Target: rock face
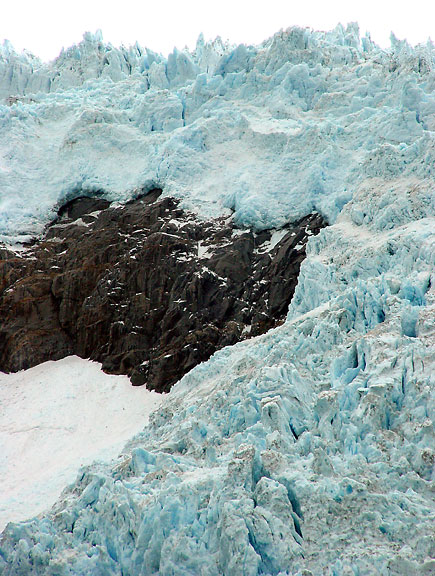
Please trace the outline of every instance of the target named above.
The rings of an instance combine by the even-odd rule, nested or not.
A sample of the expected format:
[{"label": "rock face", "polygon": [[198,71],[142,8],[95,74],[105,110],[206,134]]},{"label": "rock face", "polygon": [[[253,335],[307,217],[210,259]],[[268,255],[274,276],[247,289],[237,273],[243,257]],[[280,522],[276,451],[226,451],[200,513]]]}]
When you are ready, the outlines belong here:
[{"label": "rock face", "polygon": [[0,249],[0,370],[8,372],[25,369],[42,362],[74,354],[100,361],[107,372],[128,374],[134,385],[146,384],[148,388],[165,391],[197,364],[208,359],[216,350],[245,338],[263,333],[283,320],[294,291],[308,236],[316,233],[325,225],[319,214],[312,214],[280,231],[255,233],[234,228],[229,220],[221,219],[205,222],[179,208],[177,201],[168,197],[160,198],[161,190],[157,189],[127,204],[114,206],[102,199],[83,197],[68,203],[59,210],[59,219],[48,228],[44,237],[23,253]]}]

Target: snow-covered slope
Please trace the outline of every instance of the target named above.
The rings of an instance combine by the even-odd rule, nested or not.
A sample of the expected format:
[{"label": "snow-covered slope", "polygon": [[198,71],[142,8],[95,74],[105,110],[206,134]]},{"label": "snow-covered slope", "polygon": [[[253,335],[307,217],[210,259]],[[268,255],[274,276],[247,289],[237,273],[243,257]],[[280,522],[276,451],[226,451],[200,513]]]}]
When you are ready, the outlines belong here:
[{"label": "snow-covered slope", "polygon": [[181,379],[151,416],[149,425],[126,448],[122,463],[90,466],[45,516],[7,527],[0,544],[0,574],[211,575],[429,575],[435,570],[433,528],[435,291],[434,287],[435,241],[434,170],[435,86],[433,45],[414,49],[395,41],[390,52],[382,52],[350,27],[325,34],[293,29],[279,34],[260,47],[222,47],[223,55],[206,70],[199,54],[215,49],[201,44],[195,54],[180,53],[116,82],[99,77],[76,88],[31,96],[3,111],[3,208],[3,234],[11,239],[40,229],[56,203],[84,191],[102,191],[111,199],[126,199],[139,188],[158,184],[204,216],[233,209],[237,223],[261,228],[275,226],[316,207],[333,223],[310,241],[286,323],[266,334],[220,351]]},{"label": "snow-covered slope", "polygon": [[127,440],[147,424],[149,413],[158,406],[162,396],[142,388],[133,388],[126,376],[111,376],[102,372],[100,364],[75,357],[71,357],[55,362],[47,362],[29,370],[13,374],[0,374],[0,530],[4,529],[7,522],[24,520],[52,506],[65,486],[74,481],[80,467],[96,460],[109,460],[118,456]]}]

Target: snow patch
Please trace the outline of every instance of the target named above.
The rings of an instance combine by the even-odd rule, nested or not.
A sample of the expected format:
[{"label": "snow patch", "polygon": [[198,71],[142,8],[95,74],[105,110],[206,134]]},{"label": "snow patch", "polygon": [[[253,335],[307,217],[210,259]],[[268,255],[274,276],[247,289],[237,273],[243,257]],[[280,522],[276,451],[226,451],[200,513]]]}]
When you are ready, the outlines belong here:
[{"label": "snow patch", "polygon": [[133,387],[127,377],[108,375],[102,372],[100,364],[72,356],[55,362],[50,361],[28,370],[13,374],[0,374],[0,531],[4,528],[7,522],[16,522],[41,513],[55,503],[64,487],[74,481],[80,467],[91,463],[95,460],[110,460],[117,457],[127,440],[147,426],[150,413],[159,406],[162,396],[143,387]]}]

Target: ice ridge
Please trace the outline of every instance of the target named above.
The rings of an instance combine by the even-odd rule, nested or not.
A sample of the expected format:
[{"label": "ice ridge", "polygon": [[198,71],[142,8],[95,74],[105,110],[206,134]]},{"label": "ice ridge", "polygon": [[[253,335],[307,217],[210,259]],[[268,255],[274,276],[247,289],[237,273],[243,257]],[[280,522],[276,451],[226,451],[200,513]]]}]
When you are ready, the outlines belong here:
[{"label": "ice ridge", "polygon": [[12,242],[39,233],[54,214],[56,207],[79,195],[100,194],[111,200],[126,201],[140,190],[158,187],[183,200],[183,206],[207,217],[233,213],[238,225],[262,229],[281,226],[316,210],[333,223],[344,204],[349,201],[357,184],[374,177],[389,179],[401,175],[425,179],[434,177],[434,72],[435,51],[432,43],[413,48],[393,37],[390,51],[381,50],[367,37],[360,39],[357,25],[324,33],[297,28],[282,31],[259,46],[229,46],[219,39],[207,43],[201,36],[194,52],[176,50],[167,58],[139,46],[115,48],[102,42],[101,35],[85,35],[83,42],[64,51],[53,63],[45,64],[28,55],[17,55],[7,43],[0,52],[0,85],[4,102],[0,107],[0,238]]}]

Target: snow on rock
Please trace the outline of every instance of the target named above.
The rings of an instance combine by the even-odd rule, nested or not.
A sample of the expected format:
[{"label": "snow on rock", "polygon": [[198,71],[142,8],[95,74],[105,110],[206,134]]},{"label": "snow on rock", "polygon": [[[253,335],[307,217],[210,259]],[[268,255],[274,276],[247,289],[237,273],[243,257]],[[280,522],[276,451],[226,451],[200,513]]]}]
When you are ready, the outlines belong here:
[{"label": "snow on rock", "polygon": [[102,372],[100,364],[72,356],[55,362],[47,362],[31,369],[13,374],[0,374],[0,530],[4,529],[7,522],[23,520],[42,512],[54,503],[64,487],[74,481],[80,467],[96,460],[109,460],[118,456],[127,440],[147,424],[149,413],[158,406],[162,398],[159,394],[131,386],[129,379],[123,376],[110,376]]}]

